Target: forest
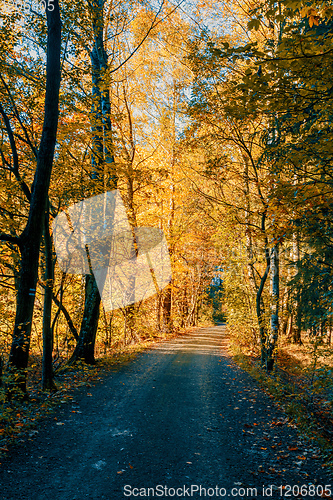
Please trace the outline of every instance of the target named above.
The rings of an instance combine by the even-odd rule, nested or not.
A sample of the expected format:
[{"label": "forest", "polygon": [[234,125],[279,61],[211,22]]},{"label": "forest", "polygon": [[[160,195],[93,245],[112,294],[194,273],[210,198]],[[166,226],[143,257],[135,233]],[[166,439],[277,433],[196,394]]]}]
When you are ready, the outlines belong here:
[{"label": "forest", "polygon": [[[171,336],[198,325],[225,321],[233,352],[255,360],[258,370],[271,374],[285,360],[298,358],[300,368],[310,374],[311,390],[331,388],[333,314],[333,235],[332,64],[333,8],[332,2],[229,0],[198,2],[90,0],[1,0],[0,27],[0,376],[1,403],[29,395],[30,373],[38,365],[38,383],[43,391],[57,391],[57,372],[78,363],[93,365],[104,356],[113,356],[117,349]],[[145,266],[151,285],[135,283],[128,267],[117,264],[128,277],[126,300],[107,304],[103,272],[96,260],[103,250],[90,242],[84,227],[80,249],[74,258],[75,243],[70,247],[70,237],[78,234],[71,221],[76,208],[90,207],[88,200],[102,200],[97,235],[106,249],[113,243],[115,200],[125,216],[121,240],[129,262],[140,258],[141,250],[148,260]],[[57,220],[68,226],[68,240],[59,243]],[[110,193],[110,220],[105,226],[105,198]],[[162,252],[149,261],[156,244]],[[67,267],[61,259],[73,259]]]}]

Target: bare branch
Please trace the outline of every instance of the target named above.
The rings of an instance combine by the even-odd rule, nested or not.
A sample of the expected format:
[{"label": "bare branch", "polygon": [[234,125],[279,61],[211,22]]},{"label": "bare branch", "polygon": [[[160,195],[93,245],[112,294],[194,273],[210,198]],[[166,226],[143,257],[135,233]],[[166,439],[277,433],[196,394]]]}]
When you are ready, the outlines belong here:
[{"label": "bare branch", "polygon": [[171,12],[161,19],[157,21],[157,19],[161,11],[164,4],[164,0],[163,0],[160,7],[153,20],[150,27],[145,35],[140,42],[128,57],[120,64],[117,67],[110,71],[110,75],[111,74],[117,71],[132,58],[135,53],[136,53],[146,40],[152,31],[154,29],[161,23],[177,10],[177,8],[186,0],[181,0],[171,11]]},{"label": "bare branch", "polygon": [[30,139],[28,132],[22,121],[16,105],[11,93],[11,92],[7,84],[0,73],[0,78],[6,90],[11,102],[13,107],[14,113],[20,124],[25,136],[27,143],[30,147],[32,151],[34,154],[35,158],[37,158],[37,149],[33,144]]},{"label": "bare branch", "polygon": [[18,245],[19,247],[21,242],[19,237],[17,236],[11,235],[4,233],[0,233],[0,241],[5,241]]},{"label": "bare branch", "polygon": [[28,186],[22,179],[19,173],[19,163],[18,156],[15,139],[8,115],[6,113],[1,103],[0,104],[0,114],[2,115],[5,125],[10,143],[12,153],[13,161],[13,165],[12,170],[22,189],[28,200],[30,201],[31,195],[30,190]]}]

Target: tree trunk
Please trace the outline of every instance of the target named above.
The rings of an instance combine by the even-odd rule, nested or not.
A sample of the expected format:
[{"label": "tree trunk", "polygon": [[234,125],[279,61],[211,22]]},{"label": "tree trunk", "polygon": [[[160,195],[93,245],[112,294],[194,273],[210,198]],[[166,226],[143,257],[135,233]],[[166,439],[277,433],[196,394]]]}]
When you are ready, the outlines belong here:
[{"label": "tree trunk", "polygon": [[257,289],[255,275],[253,260],[253,245],[250,226],[251,220],[250,214],[251,212],[250,200],[249,177],[248,166],[249,168],[249,157],[246,155],[243,156],[244,162],[244,171],[243,175],[244,187],[244,194],[246,203],[245,218],[245,223],[246,243],[248,263],[247,265],[248,275],[248,279],[253,291]]},{"label": "tree trunk", "polygon": [[290,341],[293,333],[293,328],[294,318],[293,314],[290,314],[288,318],[285,334],[286,334],[286,338]]},{"label": "tree trunk", "polygon": [[295,322],[292,334],[292,342],[295,344],[302,345],[301,334],[301,327],[302,329],[301,321],[301,317],[300,296],[300,291],[298,288],[297,293],[297,297],[294,305],[295,309]]},{"label": "tree trunk", "polygon": [[[267,357],[267,339],[268,335],[264,315],[264,309],[263,298],[262,296],[265,284],[269,273],[270,267],[270,253],[268,247],[267,239],[265,236],[265,246],[266,268],[264,273],[260,281],[259,287],[257,291],[256,300],[256,310],[259,328],[259,335],[261,347],[261,366],[262,368],[266,367]],[[262,231],[265,232],[265,225],[266,213],[264,212],[262,216]]]},{"label": "tree trunk", "polygon": [[167,286],[164,292],[163,309],[163,322],[168,332],[171,332],[173,327],[172,322],[172,314],[171,316],[172,308],[172,283],[170,282]]},{"label": "tree trunk", "polygon": [[[95,183],[93,195],[104,191],[104,173],[107,177],[106,188],[112,190],[117,188],[117,177],[115,172],[113,151],[111,117],[111,108],[109,92],[107,81],[108,58],[104,46],[103,34],[104,28],[104,0],[96,0],[91,3],[94,37],[94,47],[91,53],[92,75],[92,108],[91,112],[93,137],[92,144],[92,179]],[[80,331],[78,344],[69,362],[70,364],[82,358],[86,363],[95,364],[94,350],[99,318],[99,310],[101,299],[95,278],[92,274],[86,276],[85,297],[84,311]]]},{"label": "tree trunk", "polygon": [[44,220],[55,147],[59,111],[60,65],[61,35],[61,24],[58,0],[54,0],[52,4],[55,8],[51,11],[47,9],[47,52],[46,75],[46,87],[43,128],[40,145],[37,157],[37,165],[32,188],[29,215],[27,224],[19,240],[19,245],[21,252],[21,265],[20,280],[17,297],[16,315],[8,368],[13,377],[9,384],[7,396],[11,398],[17,391],[26,393],[26,375],[28,362],[35,294],[38,276],[39,254],[40,246],[44,224]]},{"label": "tree trunk", "polygon": [[95,358],[94,354],[99,315],[99,309],[101,298],[97,286],[96,281],[93,275],[87,275],[85,281],[85,297],[84,316],[81,324],[81,328],[78,342],[73,354],[69,361],[69,365],[81,359],[85,361],[88,364],[95,364]]},{"label": "tree trunk", "polygon": [[267,352],[267,360],[266,367],[268,372],[272,371],[274,363],[275,353],[278,336],[279,324],[279,245],[280,244],[276,243],[273,248],[271,258],[271,276],[272,298],[271,321],[271,329],[270,334],[268,339]]},{"label": "tree trunk", "polygon": [[51,325],[52,302],[53,298],[54,266],[54,262],[52,248],[52,240],[49,229],[49,212],[48,206],[45,215],[44,237],[45,253],[45,272],[44,276],[45,280],[44,298],[43,317],[43,353],[42,376],[42,386],[43,390],[58,390],[54,382],[54,377],[52,361],[53,343],[53,333]]},{"label": "tree trunk", "polygon": [[[294,312],[294,319],[295,319],[293,328],[292,337],[292,342],[300,345],[302,344],[301,337],[301,315],[300,292],[298,287],[296,296],[296,300],[294,300],[293,308]],[[298,271],[298,266],[300,259],[300,243],[299,236],[297,232],[293,233],[292,258],[293,262],[296,263],[297,269]],[[294,183],[296,183],[296,179],[295,177]]]}]

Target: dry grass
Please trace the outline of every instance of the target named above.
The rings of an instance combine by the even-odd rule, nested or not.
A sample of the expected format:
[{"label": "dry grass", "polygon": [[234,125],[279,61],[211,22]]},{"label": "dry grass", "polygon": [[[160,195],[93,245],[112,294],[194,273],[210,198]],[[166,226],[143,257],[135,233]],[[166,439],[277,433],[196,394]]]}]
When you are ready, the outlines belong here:
[{"label": "dry grass", "polygon": [[[307,337],[302,337],[302,345],[292,344],[285,339],[281,339],[277,354],[278,364],[282,367],[284,367],[292,372],[298,373],[304,370],[310,369],[314,362],[314,351],[315,347],[313,342]],[[333,346],[323,344],[317,346],[316,359],[317,357],[316,368],[333,368]]]},{"label": "dry grass", "polygon": [[291,419],[296,423],[298,428],[308,439],[313,440],[319,445],[333,469],[333,346],[325,345],[315,346],[308,338],[304,337],[302,346],[288,343],[286,339],[280,339],[274,370],[269,374],[261,369],[258,356],[251,356],[242,354],[234,356],[236,361],[259,382],[263,389],[274,397],[278,404],[282,406]]}]

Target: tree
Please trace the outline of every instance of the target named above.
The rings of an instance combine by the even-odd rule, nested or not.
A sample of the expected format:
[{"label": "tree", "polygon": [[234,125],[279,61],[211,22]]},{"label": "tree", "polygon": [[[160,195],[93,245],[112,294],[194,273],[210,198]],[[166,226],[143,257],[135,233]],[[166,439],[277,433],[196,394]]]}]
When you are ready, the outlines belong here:
[{"label": "tree", "polygon": [[[44,221],[55,147],[59,108],[60,68],[61,33],[61,24],[58,0],[53,2],[54,10],[46,9],[47,23],[47,48],[46,71],[46,84],[43,128],[37,156],[37,164],[31,191],[31,196],[28,220],[24,229],[19,237],[1,233],[0,239],[18,245],[21,255],[20,264],[21,268],[20,273],[15,322],[12,343],[9,360],[9,369],[13,376],[17,377],[10,387],[9,396],[18,388],[25,393],[26,389],[26,371],[28,362],[34,301],[38,276],[39,252],[44,225]],[[0,106],[0,112],[5,123],[10,145],[14,167],[18,170],[16,145],[10,121],[4,108]]]},{"label": "tree", "polygon": [[[112,84],[112,75],[129,61],[148,38],[150,34],[163,19],[159,18],[164,6],[163,0],[155,13],[149,8],[148,25],[144,21],[138,42],[135,36],[135,44],[130,53],[123,57],[123,50],[119,50],[121,61],[117,61],[115,52],[109,55],[106,37],[110,30],[109,19],[105,19],[105,0],[98,0],[89,5],[92,33],[94,43],[90,52],[92,83],[92,109],[91,113],[92,129],[92,178],[94,182],[95,193],[101,192],[105,189],[112,190],[116,189],[118,184],[119,168],[115,161],[114,133],[111,122],[111,104],[110,95]],[[95,363],[94,349],[96,334],[98,325],[99,309],[101,299],[94,276],[86,275],[85,304],[78,344],[71,358],[70,363],[82,357],[86,363]],[[132,318],[129,323],[133,323],[133,306],[129,306],[126,311],[126,317]],[[130,27],[127,12],[125,18],[116,20],[119,23]]]}]

